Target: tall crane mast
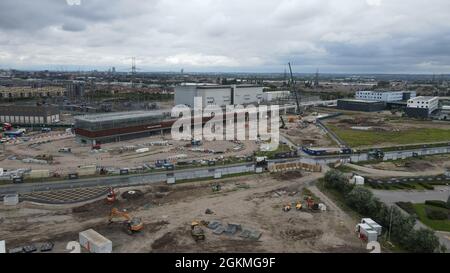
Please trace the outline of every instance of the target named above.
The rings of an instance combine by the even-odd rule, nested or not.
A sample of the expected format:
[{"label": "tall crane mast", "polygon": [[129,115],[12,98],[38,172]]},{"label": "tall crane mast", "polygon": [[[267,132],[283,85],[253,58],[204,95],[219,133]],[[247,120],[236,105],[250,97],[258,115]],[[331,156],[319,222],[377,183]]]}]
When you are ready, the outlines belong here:
[{"label": "tall crane mast", "polygon": [[289,66],[291,81],[290,79],[291,90],[295,95],[296,102],[297,108],[297,114],[300,115],[301,115],[300,102],[300,98],[299,100],[298,94],[295,87],[295,81],[293,76],[292,67],[291,69],[291,64],[289,61],[288,66]]}]

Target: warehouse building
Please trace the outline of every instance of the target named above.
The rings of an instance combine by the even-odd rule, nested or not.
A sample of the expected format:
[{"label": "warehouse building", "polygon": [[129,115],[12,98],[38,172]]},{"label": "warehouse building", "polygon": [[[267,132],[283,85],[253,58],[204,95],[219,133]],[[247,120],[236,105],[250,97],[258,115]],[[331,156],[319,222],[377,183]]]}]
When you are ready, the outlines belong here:
[{"label": "warehouse building", "polygon": [[409,117],[422,118],[429,118],[431,114],[437,110],[438,110],[439,106],[439,98],[437,97],[432,97],[421,96],[408,100],[406,111],[406,113]]},{"label": "warehouse building", "polygon": [[74,129],[77,141],[84,144],[97,144],[122,141],[159,134],[171,128],[173,121],[167,120],[170,114],[163,111],[134,111],[130,112],[121,112],[102,114],[87,115],[75,117]]},{"label": "warehouse building", "polygon": [[207,85],[188,84],[175,87],[175,105],[186,105],[190,107],[194,107],[194,98],[201,97],[203,102],[203,107],[210,105],[216,105],[222,107],[229,105],[237,105],[258,104],[263,101],[263,86],[247,85]]},{"label": "warehouse building", "polygon": [[355,111],[370,112],[375,112],[382,111],[386,109],[386,105],[384,102],[378,101],[357,100],[355,99],[340,99],[337,103],[337,108],[341,110]]},{"label": "warehouse building", "polygon": [[280,100],[287,99],[290,97],[291,93],[290,91],[267,91],[269,92],[264,92],[263,98],[264,102],[268,102]]},{"label": "warehouse building", "polygon": [[12,106],[0,106],[0,122],[4,123],[8,123],[24,125],[48,125],[56,123],[60,121],[60,114],[58,108],[49,106],[32,106],[14,105]]},{"label": "warehouse building", "polygon": [[415,91],[359,91],[355,93],[355,99],[359,100],[374,101],[390,102],[401,101],[406,101],[417,96]]}]

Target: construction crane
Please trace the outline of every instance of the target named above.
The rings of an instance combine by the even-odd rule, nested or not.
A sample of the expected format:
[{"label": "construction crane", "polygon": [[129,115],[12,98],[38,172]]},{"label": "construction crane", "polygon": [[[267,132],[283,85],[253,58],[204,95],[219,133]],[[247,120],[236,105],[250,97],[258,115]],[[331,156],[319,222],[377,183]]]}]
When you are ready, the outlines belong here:
[{"label": "construction crane", "polygon": [[140,218],[137,218],[130,215],[125,211],[121,211],[116,208],[113,208],[109,216],[109,224],[113,223],[113,219],[116,217],[120,217],[126,219],[123,223],[125,231],[127,234],[131,235],[142,230],[143,228],[143,224]]},{"label": "construction crane", "polygon": [[299,115],[303,114],[301,112],[300,104],[300,100],[298,96],[298,94],[295,87],[295,82],[292,70],[292,69],[290,61],[288,64],[290,72],[290,76],[291,78],[290,83],[291,91],[294,93],[296,101],[297,109],[297,114]]}]

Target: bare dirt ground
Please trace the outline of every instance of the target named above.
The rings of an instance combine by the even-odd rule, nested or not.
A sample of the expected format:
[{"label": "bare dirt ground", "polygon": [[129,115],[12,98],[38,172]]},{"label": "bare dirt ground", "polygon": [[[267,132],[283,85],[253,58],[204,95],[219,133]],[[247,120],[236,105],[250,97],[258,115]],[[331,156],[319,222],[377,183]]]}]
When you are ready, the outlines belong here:
[{"label": "bare dirt ground", "polygon": [[[29,146],[33,141],[16,144],[8,144],[4,146],[5,150],[0,158],[2,168],[7,169],[30,168],[38,170],[45,169],[62,174],[68,173],[76,171],[78,166],[94,165],[115,168],[129,168],[141,166],[145,163],[151,164],[158,160],[162,160],[181,155],[185,155],[186,159],[193,160],[199,160],[216,159],[221,156],[226,157],[244,156],[251,155],[260,148],[254,141],[243,141],[241,145],[228,141],[220,141],[206,142],[198,148],[210,151],[223,151],[224,153],[219,155],[208,152],[198,151],[192,151],[191,148],[185,147],[189,143],[180,141],[172,141],[170,135],[163,136],[156,136],[127,141],[125,145],[123,142],[106,144],[102,145],[103,152],[96,153],[92,151],[90,145],[83,145],[76,142],[74,137],[63,139],[59,139],[43,144]],[[160,141],[167,141],[172,145],[168,146],[154,146],[148,147],[150,151],[142,154],[136,153],[137,148],[142,148],[136,146]],[[50,155],[54,159],[48,164],[25,163],[20,160],[25,159],[38,157],[42,155]],[[63,148],[71,148],[73,153],[59,153],[58,151]],[[45,139],[50,139],[58,133],[52,133],[50,134],[45,134]],[[128,146],[135,146],[127,151],[120,151],[121,148],[125,148]]]},{"label": "bare dirt ground", "polygon": [[443,174],[444,172],[443,170],[435,169],[436,170],[417,171],[415,172],[411,171],[407,171],[389,170],[377,169],[367,166],[361,166],[353,164],[347,163],[346,166],[350,167],[358,171],[362,174],[370,175],[372,177],[407,177],[430,176],[434,176]]},{"label": "bare dirt ground", "polygon": [[319,128],[313,122],[318,116],[308,116],[299,121],[289,123],[286,117],[286,125],[288,129],[284,129],[280,130],[291,142],[299,146],[327,147],[336,147],[337,144],[331,140],[324,131]]},{"label": "bare dirt ground", "polygon": [[[252,176],[221,180],[222,190],[216,194],[211,191],[211,184],[218,181],[200,182],[170,186],[164,184],[138,188],[143,193],[136,198],[125,200],[120,198],[115,205],[109,205],[103,200],[76,206],[45,206],[27,203],[22,203],[19,208],[9,209],[0,206],[0,238],[7,241],[7,248],[32,243],[37,243],[49,240],[55,242],[55,252],[66,252],[65,247],[68,241],[78,241],[78,233],[89,228],[93,228],[112,241],[114,252],[337,252],[365,252],[364,248],[353,232],[355,222],[341,211],[314,187],[310,188],[330,210],[320,213],[307,210],[283,212],[282,207],[285,203],[301,201],[303,197],[303,189],[310,186],[321,174],[305,174],[277,177],[269,175]],[[206,241],[196,243],[190,235],[190,223],[194,220],[219,220],[225,223],[238,223],[244,227],[261,231],[262,235],[258,241],[252,241],[238,236],[216,235],[206,228]],[[126,209],[134,215],[141,218],[145,225],[144,230],[132,236],[125,234],[119,224],[107,224],[107,216],[113,206],[122,209]],[[211,215],[205,214],[207,208],[215,213]]]}]

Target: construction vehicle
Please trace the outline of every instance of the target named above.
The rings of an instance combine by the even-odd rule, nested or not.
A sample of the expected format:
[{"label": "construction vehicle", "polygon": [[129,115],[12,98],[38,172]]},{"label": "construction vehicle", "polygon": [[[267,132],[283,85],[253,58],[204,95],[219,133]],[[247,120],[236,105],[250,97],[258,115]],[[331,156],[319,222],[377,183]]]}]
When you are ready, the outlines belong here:
[{"label": "construction vehicle", "polygon": [[300,201],[298,202],[297,202],[296,206],[296,210],[301,210],[303,207],[302,203]]},{"label": "construction vehicle", "polygon": [[115,193],[114,188],[111,187],[108,194],[106,198],[106,201],[111,204],[112,203],[113,203],[117,200],[116,191]]},{"label": "construction vehicle", "polygon": [[299,119],[299,117],[291,116],[288,117],[288,122],[290,123],[294,123],[298,121]]},{"label": "construction vehicle", "polygon": [[292,208],[291,204],[287,204],[283,207],[283,211],[285,212],[289,212]]},{"label": "construction vehicle", "polygon": [[13,129],[12,124],[8,123],[3,123],[3,131],[11,131]]},{"label": "construction vehicle", "polygon": [[368,155],[369,159],[374,159],[378,160],[383,159],[385,154],[384,153],[382,150],[378,149],[375,149],[370,151],[369,150]]},{"label": "construction vehicle", "polygon": [[101,144],[96,144],[92,146],[92,150],[101,150]]},{"label": "construction vehicle", "polygon": [[116,217],[124,218],[125,220],[123,223],[125,232],[130,235],[131,235],[140,231],[143,229],[143,224],[140,218],[137,218],[132,216],[125,211],[121,211],[116,208],[113,208],[109,216],[109,224],[113,223],[113,219]]},{"label": "construction vehicle", "polygon": [[205,233],[203,228],[201,227],[202,223],[198,221],[193,221],[191,224],[191,234],[194,239],[196,242],[205,240]]},{"label": "construction vehicle", "polygon": [[60,153],[71,153],[72,152],[71,148],[62,148],[57,151]]},{"label": "construction vehicle", "polygon": [[311,197],[309,196],[306,198],[307,206],[309,209],[313,209],[313,208],[315,204],[314,199]]},{"label": "construction vehicle", "polygon": [[212,190],[213,192],[217,192],[221,191],[221,185],[219,184],[216,184],[212,185]]}]

